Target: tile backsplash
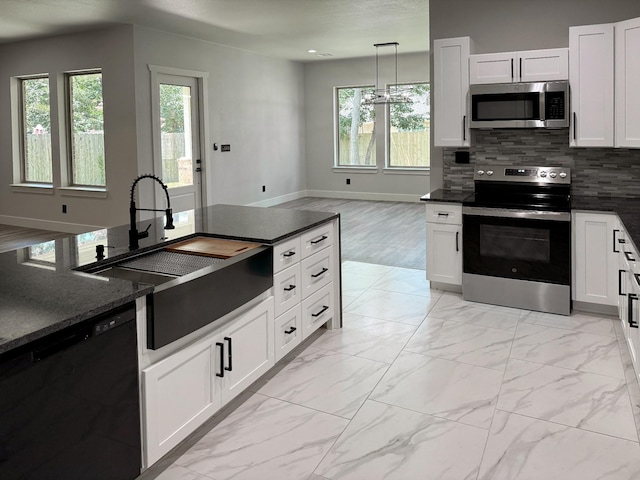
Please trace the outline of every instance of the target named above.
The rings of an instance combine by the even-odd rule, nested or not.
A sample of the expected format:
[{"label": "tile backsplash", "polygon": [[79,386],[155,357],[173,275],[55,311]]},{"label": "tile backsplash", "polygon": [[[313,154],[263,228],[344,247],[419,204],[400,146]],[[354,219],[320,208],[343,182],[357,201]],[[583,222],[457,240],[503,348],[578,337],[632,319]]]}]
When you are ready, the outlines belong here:
[{"label": "tile backsplash", "polygon": [[640,197],[640,149],[588,148],[569,148],[568,130],[518,129],[472,130],[469,164],[457,164],[454,161],[456,151],[461,149],[447,148],[443,149],[443,188],[454,190],[473,190],[473,172],[478,164],[505,165],[562,166],[572,168],[572,191],[574,195],[597,195],[623,197]]}]

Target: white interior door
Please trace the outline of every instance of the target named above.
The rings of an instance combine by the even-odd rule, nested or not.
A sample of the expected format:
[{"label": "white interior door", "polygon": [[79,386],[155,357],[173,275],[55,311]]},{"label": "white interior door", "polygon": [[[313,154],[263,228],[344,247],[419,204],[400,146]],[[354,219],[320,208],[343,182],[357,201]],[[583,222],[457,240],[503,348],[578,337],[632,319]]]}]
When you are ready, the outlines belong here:
[{"label": "white interior door", "polygon": [[[198,78],[164,74],[159,73],[154,83],[154,136],[155,148],[154,169],[168,187],[173,211],[178,212],[202,207],[203,187],[202,183],[200,106],[200,95]],[[164,203],[164,199],[159,197],[155,200],[161,205]],[[161,190],[157,195],[164,195]]]}]

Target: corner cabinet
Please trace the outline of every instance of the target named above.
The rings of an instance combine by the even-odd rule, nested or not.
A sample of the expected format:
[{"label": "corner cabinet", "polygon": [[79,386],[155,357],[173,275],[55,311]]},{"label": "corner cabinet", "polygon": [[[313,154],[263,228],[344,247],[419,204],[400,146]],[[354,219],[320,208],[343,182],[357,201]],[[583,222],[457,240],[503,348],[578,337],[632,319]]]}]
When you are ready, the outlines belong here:
[{"label": "corner cabinet", "polygon": [[618,307],[618,258],[617,249],[614,242],[618,230],[618,219],[615,214],[597,213],[582,213],[578,212],[573,214],[574,262],[575,281],[573,283],[573,300],[590,303]]},{"label": "corner cabinet", "polygon": [[472,48],[472,43],[470,37],[434,40],[433,45],[434,56],[433,93],[433,127],[434,145],[440,147],[468,147],[470,143],[468,120],[466,116],[468,90],[469,92],[469,58]]},{"label": "corner cabinet", "polygon": [[614,147],[614,24],[605,24],[574,27],[569,28],[570,60],[569,76],[571,88],[571,101],[572,113],[570,121],[570,147]]},{"label": "corner cabinet", "polygon": [[486,84],[564,80],[568,79],[568,49],[564,48],[551,49],[471,55],[469,61],[470,84]]},{"label": "corner cabinet", "polygon": [[615,107],[616,147],[640,148],[640,23],[640,17],[617,23],[615,27],[615,47],[616,51],[615,60]]},{"label": "corner cabinet", "polygon": [[437,203],[426,203],[427,222],[426,227],[426,276],[429,281],[457,286],[462,285],[462,208],[461,204]]}]

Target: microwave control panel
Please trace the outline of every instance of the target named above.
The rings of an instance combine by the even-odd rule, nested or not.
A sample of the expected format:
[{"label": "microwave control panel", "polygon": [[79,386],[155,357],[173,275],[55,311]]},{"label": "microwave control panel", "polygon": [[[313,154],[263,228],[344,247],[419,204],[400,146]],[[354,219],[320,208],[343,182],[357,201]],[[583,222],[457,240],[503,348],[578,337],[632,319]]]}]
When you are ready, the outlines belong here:
[{"label": "microwave control panel", "polygon": [[545,92],[545,118],[548,120],[561,120],[565,118],[565,92]]}]

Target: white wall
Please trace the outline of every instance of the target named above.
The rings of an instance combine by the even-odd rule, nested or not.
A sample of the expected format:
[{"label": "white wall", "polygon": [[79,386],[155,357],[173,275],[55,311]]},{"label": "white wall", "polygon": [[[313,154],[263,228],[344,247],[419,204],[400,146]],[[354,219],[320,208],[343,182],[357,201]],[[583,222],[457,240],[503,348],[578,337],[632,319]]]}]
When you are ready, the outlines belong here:
[{"label": "white wall", "polygon": [[[303,67],[300,63],[268,57],[212,43],[137,26],[134,30],[136,75],[135,86],[136,97],[139,173],[152,172],[151,96],[149,64],[204,72],[208,72],[208,112],[210,121],[206,136],[209,140],[203,159],[207,185],[207,203],[251,204],[260,202],[269,203],[270,199],[296,194],[305,189]],[[213,142],[231,145],[231,152],[212,151]],[[152,202],[150,194],[141,183],[141,202]],[[262,192],[262,185],[266,185],[266,193]]]},{"label": "white wall", "polygon": [[[0,151],[0,223],[37,227],[54,230],[69,231],[87,230],[87,226],[101,226],[121,224],[127,222],[128,202],[128,185],[122,182],[122,178],[133,178],[137,171],[136,160],[136,112],[134,106],[133,78],[133,29],[130,25],[110,29],[0,45]],[[101,68],[103,76],[106,176],[108,192],[107,198],[91,198],[64,196],[60,190],[53,190],[53,194],[43,194],[15,192],[10,186],[13,177],[12,166],[10,77],[48,73],[53,76],[51,84],[57,88],[56,73],[90,68]],[[58,143],[54,135],[52,142],[52,151],[54,170],[54,186],[60,186],[60,163],[67,160],[60,158]],[[57,99],[52,95],[52,116],[57,114]],[[62,204],[67,204],[67,214],[62,213]]]},{"label": "white wall", "polygon": [[[569,27],[574,26],[615,22],[640,16],[640,0],[509,0],[430,0],[430,26],[431,40],[436,39],[469,36],[473,39],[475,46],[475,53],[487,53],[562,47],[569,47]],[[442,188],[442,148],[431,147],[432,174],[431,179],[433,189]],[[432,116],[432,124],[438,121]],[[434,59],[431,55],[431,67]]]},{"label": "white wall", "polygon": [[[371,85],[375,83],[375,57],[355,59],[313,62],[304,64],[307,182],[307,187],[311,195],[334,196],[349,198],[380,199],[418,201],[420,196],[429,191],[429,175],[405,175],[384,173],[384,134],[378,129],[376,156],[379,168],[377,173],[333,172],[334,160],[334,87],[346,86]],[[420,54],[398,54],[398,83],[429,82],[429,58],[427,52]],[[389,58],[380,57],[381,68],[389,65]],[[380,119],[384,108],[378,107],[377,115]],[[346,178],[351,179],[351,185],[346,185]]]}]

